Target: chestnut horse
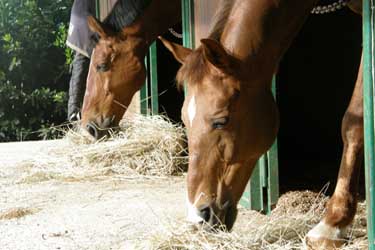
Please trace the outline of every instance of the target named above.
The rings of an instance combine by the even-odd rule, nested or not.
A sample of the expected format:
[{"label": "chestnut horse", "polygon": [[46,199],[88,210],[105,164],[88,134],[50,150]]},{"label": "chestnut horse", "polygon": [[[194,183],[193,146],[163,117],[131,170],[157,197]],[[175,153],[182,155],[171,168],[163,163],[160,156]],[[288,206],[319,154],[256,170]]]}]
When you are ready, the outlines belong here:
[{"label": "chestnut horse", "polygon": [[81,127],[87,130],[95,139],[99,139],[105,135],[110,127],[117,126],[131,101],[134,94],[141,88],[145,81],[146,77],[146,71],[144,63],[144,59],[150,45],[158,36],[166,31],[173,25],[181,21],[181,6],[179,0],[152,0],[142,15],[139,16],[131,25],[124,27],[118,32],[114,31],[114,27],[110,27],[102,24],[92,17],[88,17],[88,23],[91,30],[99,35],[99,39],[92,53],[82,111]]},{"label": "chestnut horse", "polygon": [[[204,221],[211,227],[216,227],[222,223],[230,230],[235,222],[237,211],[236,207],[258,159],[272,144],[277,134],[279,123],[278,110],[271,92],[271,81],[280,60],[318,0],[222,0],[210,33],[207,39],[202,39],[199,48],[191,50],[162,39],[165,45],[182,65],[177,75],[178,82],[187,84],[188,94],[182,108],[182,119],[188,130],[189,164],[187,180],[188,196],[188,217],[191,221],[199,223]],[[307,234],[307,244],[325,249],[343,244],[344,230],[351,222],[355,214],[357,201],[356,194],[359,170],[363,155],[362,67],[360,67],[354,92],[342,124],[342,136],[344,143],[344,149],[336,189],[328,204],[323,220]],[[358,13],[361,13],[361,1],[357,0],[347,4]]]}]

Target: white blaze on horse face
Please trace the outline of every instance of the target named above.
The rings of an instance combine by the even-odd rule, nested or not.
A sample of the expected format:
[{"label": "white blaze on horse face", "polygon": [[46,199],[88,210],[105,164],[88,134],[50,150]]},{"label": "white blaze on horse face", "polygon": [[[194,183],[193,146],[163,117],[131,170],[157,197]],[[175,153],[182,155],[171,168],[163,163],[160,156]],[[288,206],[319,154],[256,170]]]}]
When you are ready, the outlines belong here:
[{"label": "white blaze on horse face", "polygon": [[192,204],[188,201],[187,200],[188,212],[187,217],[187,221],[191,222],[192,223],[198,223],[203,221],[203,218],[199,216],[199,212],[197,208]]},{"label": "white blaze on horse face", "polygon": [[191,127],[196,114],[196,109],[195,96],[193,95],[190,100],[188,106],[188,116],[190,123],[190,125]]},{"label": "white blaze on horse face", "polygon": [[199,199],[205,194],[201,193],[198,198],[194,203],[195,204],[190,203],[189,199],[188,198],[188,194],[186,197],[187,207],[188,211],[187,216],[187,221],[191,222],[192,223],[199,223],[203,221],[203,218],[199,215],[199,211],[196,207],[196,203],[200,200]]}]

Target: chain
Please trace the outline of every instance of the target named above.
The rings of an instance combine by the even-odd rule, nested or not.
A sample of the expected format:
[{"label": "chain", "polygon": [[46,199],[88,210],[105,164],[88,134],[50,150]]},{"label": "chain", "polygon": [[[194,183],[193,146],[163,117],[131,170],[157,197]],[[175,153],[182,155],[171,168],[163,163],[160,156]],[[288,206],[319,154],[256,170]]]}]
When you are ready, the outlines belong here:
[{"label": "chain", "polygon": [[177,38],[182,39],[183,37],[182,32],[181,34],[177,32],[172,28],[170,28],[168,29],[171,34]]},{"label": "chain", "polygon": [[351,0],[339,0],[336,2],[328,5],[322,6],[318,6],[314,7],[312,11],[310,12],[313,14],[325,14],[334,12],[341,9],[347,5],[347,3]]}]

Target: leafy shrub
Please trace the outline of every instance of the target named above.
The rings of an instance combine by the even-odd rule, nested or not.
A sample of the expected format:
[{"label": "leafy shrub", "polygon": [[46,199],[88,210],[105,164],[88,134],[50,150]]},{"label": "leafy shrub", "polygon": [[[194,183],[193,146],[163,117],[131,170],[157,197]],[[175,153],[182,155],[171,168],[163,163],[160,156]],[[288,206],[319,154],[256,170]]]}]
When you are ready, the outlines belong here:
[{"label": "leafy shrub", "polygon": [[66,119],[66,108],[67,96],[66,92],[54,90],[42,87],[34,90],[29,93],[25,92],[24,89],[11,84],[8,82],[0,85],[0,141],[14,141],[27,140],[44,139],[58,136],[58,131],[46,129],[57,124],[61,124]]},{"label": "leafy shrub", "polygon": [[13,0],[11,1],[0,1],[0,141],[27,140],[53,137],[57,135],[56,131],[46,129],[52,126],[64,122],[66,118],[67,96],[67,91],[69,87],[69,68],[72,58],[72,53],[65,45],[72,0]]}]

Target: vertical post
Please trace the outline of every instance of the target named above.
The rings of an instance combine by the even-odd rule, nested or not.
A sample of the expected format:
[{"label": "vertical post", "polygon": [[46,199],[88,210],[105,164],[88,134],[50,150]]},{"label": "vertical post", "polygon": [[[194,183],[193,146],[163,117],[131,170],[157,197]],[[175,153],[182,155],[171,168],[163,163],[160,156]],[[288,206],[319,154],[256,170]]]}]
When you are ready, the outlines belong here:
[{"label": "vertical post", "polygon": [[149,49],[149,62],[150,80],[151,88],[150,86],[151,94],[151,114],[156,116],[159,112],[158,93],[158,89],[157,68],[157,45],[155,41],[154,43],[152,43]]},{"label": "vertical post", "polygon": [[140,102],[141,114],[146,115],[148,115],[149,112],[147,111],[149,110],[148,105],[148,78],[149,80],[148,73],[148,55],[146,55],[144,62],[145,63],[146,71],[146,79],[144,84],[140,91]]},{"label": "vertical post", "polygon": [[366,192],[367,214],[367,226],[368,234],[369,250],[375,250],[375,160],[374,153],[375,155],[374,138],[374,83],[375,73],[374,48],[375,40],[374,36],[375,30],[374,26],[375,20],[375,12],[374,0],[363,0],[363,45],[364,67],[363,77],[364,79],[363,93],[364,105],[364,118],[365,160]]},{"label": "vertical post", "polygon": [[261,168],[259,161],[258,161],[255,166],[250,180],[249,180],[242,196],[240,200],[240,204],[245,208],[259,211],[263,212],[264,211],[262,189],[263,191]]},{"label": "vertical post", "polygon": [[264,161],[264,157],[262,157],[257,163],[254,170],[253,171],[250,181],[250,204],[249,204],[251,209],[259,211],[264,211],[263,183],[262,179],[263,179],[262,173],[262,169],[264,169],[264,165],[262,163],[262,158]]},{"label": "vertical post", "polygon": [[[189,48],[193,49],[195,47],[194,40],[194,33],[195,35],[194,28],[194,0],[181,0],[182,14],[182,24],[183,42],[183,46]],[[184,89],[185,97],[187,94],[187,88],[185,83]]]},{"label": "vertical post", "polygon": [[[278,147],[277,138],[276,138],[273,144],[267,153],[267,158],[268,162],[267,163],[268,171],[267,175],[268,179],[267,188],[267,214],[270,214],[272,209],[276,204],[279,197],[279,175],[278,152]],[[272,83],[272,90],[275,100],[276,98],[276,74],[273,78]]]},{"label": "vertical post", "polygon": [[182,20],[183,40],[183,46],[189,48],[194,48],[194,0],[181,0],[182,12]]},{"label": "vertical post", "polygon": [[100,0],[95,0],[96,13],[95,14],[97,19],[100,20]]}]

